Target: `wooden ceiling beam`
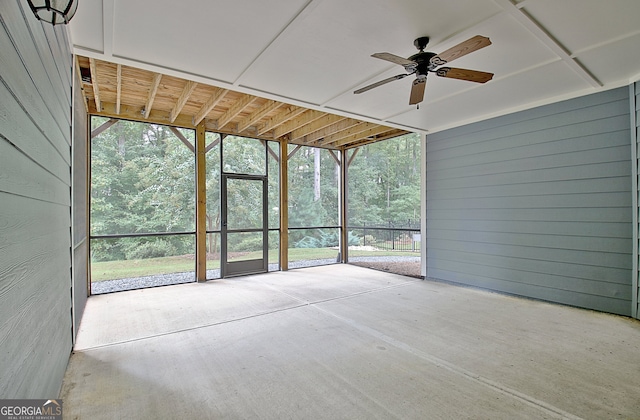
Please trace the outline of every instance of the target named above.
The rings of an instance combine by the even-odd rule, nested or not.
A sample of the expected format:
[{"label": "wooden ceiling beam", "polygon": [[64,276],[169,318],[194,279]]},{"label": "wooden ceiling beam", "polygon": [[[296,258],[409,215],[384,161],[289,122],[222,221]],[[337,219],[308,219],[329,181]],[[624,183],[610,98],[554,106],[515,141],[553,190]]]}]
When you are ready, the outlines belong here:
[{"label": "wooden ceiling beam", "polygon": [[278,127],[274,131],[274,137],[278,138],[295,130],[301,127],[311,123],[322,117],[327,114],[320,111],[312,110],[307,110],[299,115],[295,117],[290,119]]},{"label": "wooden ceiling beam", "polygon": [[176,103],[170,113],[170,122],[173,123],[182,110],[191,95],[195,89],[199,85],[195,82],[191,81],[187,81],[185,86]]},{"label": "wooden ceiling beam", "polygon": [[306,110],[305,108],[293,106],[289,106],[286,110],[271,118],[266,122],[259,127],[257,131],[257,135],[262,135],[267,132],[276,128],[288,121],[292,119],[305,112]]},{"label": "wooden ceiling beam", "polygon": [[144,118],[147,119],[150,115],[155,98],[162,76],[163,75],[159,73],[155,73],[152,82],[149,93],[144,110]]},{"label": "wooden ceiling beam", "polygon": [[322,145],[321,142],[324,138],[333,134],[346,130],[355,126],[362,123],[361,121],[350,119],[346,119],[323,129],[312,133],[300,139],[303,143],[307,144],[318,143],[318,145]]},{"label": "wooden ceiling beam", "polygon": [[240,120],[237,129],[240,133],[246,130],[251,126],[254,125],[262,119],[267,115],[283,105],[283,103],[272,100],[268,100],[264,105],[250,115]]},{"label": "wooden ceiling beam", "polygon": [[251,95],[244,95],[241,99],[237,101],[218,119],[217,124],[218,128],[222,128],[230,122],[246,108],[259,98],[255,96]]},{"label": "wooden ceiling beam", "polygon": [[[338,146],[342,146],[347,145],[361,139],[366,139],[370,137],[390,131],[389,127],[380,126],[376,126],[371,128],[344,138],[332,144]],[[378,140],[377,138],[371,140]]]},{"label": "wooden ceiling beam", "polygon": [[100,96],[99,86],[97,78],[97,74],[96,65],[95,59],[89,57],[90,70],[93,93],[96,109],[100,113],[102,109],[102,106]]},{"label": "wooden ceiling beam", "polygon": [[323,116],[317,119],[311,123],[304,126],[296,129],[291,132],[290,137],[292,139],[299,139],[305,136],[323,129],[346,119],[346,117],[336,115],[328,114],[324,114]]},{"label": "wooden ceiling beam", "polygon": [[122,83],[122,68],[121,64],[117,64],[116,73],[116,114],[120,114],[121,105]]},{"label": "wooden ceiling beam", "polygon": [[215,93],[206,101],[198,112],[193,119],[193,126],[198,125],[224,97],[229,91],[226,89],[217,89]]},{"label": "wooden ceiling beam", "polygon": [[357,123],[346,129],[335,132],[326,136],[318,143],[322,146],[335,143],[343,139],[362,132],[378,126],[377,124],[369,123],[358,121]]}]

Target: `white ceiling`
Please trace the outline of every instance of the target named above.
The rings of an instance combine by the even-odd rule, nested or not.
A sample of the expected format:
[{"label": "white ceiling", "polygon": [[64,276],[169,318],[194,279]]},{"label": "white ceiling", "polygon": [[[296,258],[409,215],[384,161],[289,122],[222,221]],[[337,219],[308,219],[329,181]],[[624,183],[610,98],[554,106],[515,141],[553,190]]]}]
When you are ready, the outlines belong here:
[{"label": "white ceiling", "polygon": [[[358,118],[399,128],[432,132],[556,101],[629,84],[640,79],[640,0],[254,0],[80,0],[77,14],[69,25],[75,52],[82,55],[163,73],[309,108]],[[405,71],[401,67],[369,56],[376,52],[388,52],[407,57],[417,52],[412,41],[419,36],[432,37],[427,50],[438,53],[475,35],[489,36],[493,45],[458,59],[451,65],[496,73],[492,81],[481,84],[429,76],[425,98],[419,109],[408,104],[412,76],[355,96],[352,90]]]}]

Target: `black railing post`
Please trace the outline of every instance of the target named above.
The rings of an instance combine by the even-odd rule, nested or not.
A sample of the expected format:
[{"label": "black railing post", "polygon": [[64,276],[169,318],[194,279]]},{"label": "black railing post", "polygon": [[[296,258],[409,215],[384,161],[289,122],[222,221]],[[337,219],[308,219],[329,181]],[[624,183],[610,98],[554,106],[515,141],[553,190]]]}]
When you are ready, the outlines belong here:
[{"label": "black railing post", "polygon": [[364,237],[363,245],[365,246],[367,245],[366,240],[367,242],[366,235],[366,222],[363,222],[363,239]]}]

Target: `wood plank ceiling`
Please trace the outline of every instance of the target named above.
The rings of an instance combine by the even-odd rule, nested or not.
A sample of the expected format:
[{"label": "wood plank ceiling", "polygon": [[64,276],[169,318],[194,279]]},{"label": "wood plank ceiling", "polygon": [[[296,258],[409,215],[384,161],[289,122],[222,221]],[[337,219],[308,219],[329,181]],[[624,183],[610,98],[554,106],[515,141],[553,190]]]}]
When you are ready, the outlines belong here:
[{"label": "wood plank ceiling", "polygon": [[82,87],[89,114],[95,115],[193,128],[201,123],[205,124],[206,130],[228,134],[268,140],[283,141],[293,144],[332,149],[347,149],[399,136],[410,132],[293,105],[149,71],[77,55],[77,63],[82,79]]}]

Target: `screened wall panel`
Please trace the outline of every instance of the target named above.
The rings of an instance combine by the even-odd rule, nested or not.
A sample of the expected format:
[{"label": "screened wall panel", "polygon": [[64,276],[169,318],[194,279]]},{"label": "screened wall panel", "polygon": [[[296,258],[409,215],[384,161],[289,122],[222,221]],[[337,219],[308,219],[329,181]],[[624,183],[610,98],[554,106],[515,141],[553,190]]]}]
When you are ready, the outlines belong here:
[{"label": "screened wall panel", "polygon": [[5,398],[57,398],[72,347],[71,208],[71,79],[72,59],[65,26],[44,25],[35,19],[26,2],[10,0],[0,2],[0,122],[0,397]]},{"label": "screened wall panel", "polygon": [[631,169],[629,133],[629,95],[626,87],[517,113],[433,134],[427,136],[427,276],[534,298],[627,315],[631,314]]}]

